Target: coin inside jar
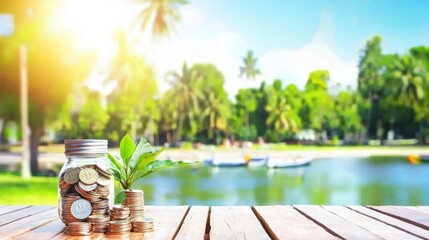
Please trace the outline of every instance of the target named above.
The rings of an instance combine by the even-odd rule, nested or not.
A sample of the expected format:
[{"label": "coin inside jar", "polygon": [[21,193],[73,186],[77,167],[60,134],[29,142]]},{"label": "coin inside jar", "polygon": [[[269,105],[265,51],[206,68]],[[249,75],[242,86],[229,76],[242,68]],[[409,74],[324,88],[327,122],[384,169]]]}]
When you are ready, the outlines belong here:
[{"label": "coin inside jar", "polygon": [[96,189],[97,185],[97,184],[88,185],[84,184],[81,182],[78,183],[78,184],[81,189],[87,192],[91,191],[95,189]]},{"label": "coin inside jar", "polygon": [[69,184],[73,184],[79,181],[79,177],[81,170],[82,169],[76,168],[72,168],[65,173],[64,178],[65,182]]},{"label": "coin inside jar", "polygon": [[109,178],[102,177],[100,176],[97,180],[96,182],[100,185],[102,186],[106,186],[110,185],[111,181],[111,179]]},{"label": "coin inside jar", "polygon": [[96,183],[97,179],[98,179],[99,175],[97,171],[91,168],[85,168],[81,170],[79,174],[79,179],[84,183],[89,185],[92,184]]},{"label": "coin inside jar", "polygon": [[91,213],[92,211],[92,207],[90,202],[84,199],[79,199],[75,201],[74,201],[72,205],[71,206],[71,213],[75,218],[80,219],[84,219],[88,217]]}]

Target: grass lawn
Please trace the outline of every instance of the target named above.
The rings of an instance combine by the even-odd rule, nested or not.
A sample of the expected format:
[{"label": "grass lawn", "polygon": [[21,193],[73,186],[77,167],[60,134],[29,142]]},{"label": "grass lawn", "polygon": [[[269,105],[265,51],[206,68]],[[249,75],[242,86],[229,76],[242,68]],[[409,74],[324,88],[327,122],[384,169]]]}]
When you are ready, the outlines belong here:
[{"label": "grass lawn", "polygon": [[0,205],[56,205],[58,197],[57,196],[57,177],[33,177],[27,180],[24,180],[17,174],[1,172],[0,175]]}]

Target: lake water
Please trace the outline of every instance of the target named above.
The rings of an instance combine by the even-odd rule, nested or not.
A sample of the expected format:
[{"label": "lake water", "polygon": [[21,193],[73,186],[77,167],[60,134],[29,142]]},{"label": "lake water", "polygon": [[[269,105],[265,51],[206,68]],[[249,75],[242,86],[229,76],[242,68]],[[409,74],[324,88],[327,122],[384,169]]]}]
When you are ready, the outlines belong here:
[{"label": "lake water", "polygon": [[145,204],[150,205],[262,205],[289,204],[314,204],[337,205],[429,205],[429,164],[411,165],[407,163],[405,157],[374,157],[370,158],[349,158],[315,159],[309,167],[282,169],[266,169],[265,167],[253,169],[245,167],[223,168],[217,168],[201,165],[163,170],[140,180],[133,187],[143,189],[145,193]]}]

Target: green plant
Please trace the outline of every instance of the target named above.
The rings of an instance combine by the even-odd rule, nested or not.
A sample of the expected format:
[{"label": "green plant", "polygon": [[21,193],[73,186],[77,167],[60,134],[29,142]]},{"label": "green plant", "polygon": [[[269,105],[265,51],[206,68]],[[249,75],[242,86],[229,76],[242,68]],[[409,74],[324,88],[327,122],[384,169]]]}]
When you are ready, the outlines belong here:
[{"label": "green plant", "polygon": [[[120,156],[115,156],[109,153],[108,157],[112,164],[111,165],[110,169],[114,177],[120,184],[123,190],[131,189],[132,184],[139,179],[162,169],[179,166],[187,165],[192,163],[182,161],[162,160],[155,160],[165,148],[154,149],[146,139],[142,137],[136,146],[134,142],[130,136],[127,133],[122,139],[120,143]],[[115,202],[120,202],[120,199],[124,200],[125,196],[122,190],[116,197],[117,201]]]}]

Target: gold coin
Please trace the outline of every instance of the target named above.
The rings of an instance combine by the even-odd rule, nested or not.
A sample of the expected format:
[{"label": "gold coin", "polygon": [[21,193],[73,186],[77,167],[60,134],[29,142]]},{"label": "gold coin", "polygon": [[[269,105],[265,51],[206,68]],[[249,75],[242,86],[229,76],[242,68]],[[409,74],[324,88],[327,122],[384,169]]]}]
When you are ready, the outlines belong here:
[{"label": "gold coin", "polygon": [[65,173],[64,178],[65,182],[69,184],[73,184],[79,181],[79,177],[80,175],[81,169],[77,168],[72,168]]},{"label": "gold coin", "polygon": [[84,183],[89,185],[92,184],[96,183],[97,179],[98,179],[99,175],[97,171],[91,168],[85,168],[81,170],[79,174],[79,179]]},{"label": "gold coin", "polygon": [[111,179],[110,178],[100,177],[97,179],[97,183],[102,186],[106,186],[110,185],[111,181]]}]

